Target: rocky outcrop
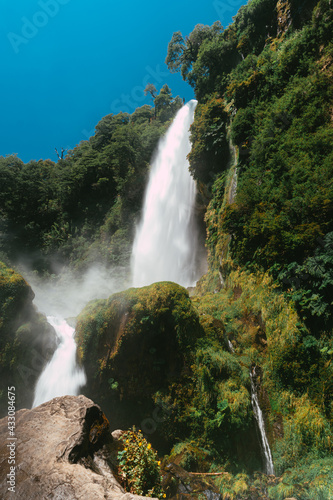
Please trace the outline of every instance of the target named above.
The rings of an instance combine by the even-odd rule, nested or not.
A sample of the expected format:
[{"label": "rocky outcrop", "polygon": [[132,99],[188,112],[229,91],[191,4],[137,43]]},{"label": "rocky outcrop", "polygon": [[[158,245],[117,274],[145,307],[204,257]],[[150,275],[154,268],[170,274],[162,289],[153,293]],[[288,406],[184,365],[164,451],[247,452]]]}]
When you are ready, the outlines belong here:
[{"label": "rocky outcrop", "polygon": [[286,32],[290,26],[292,21],[291,12],[291,6],[289,1],[287,0],[278,0],[277,5],[276,3],[277,17],[277,35],[279,36]]},{"label": "rocky outcrop", "polygon": [[[57,347],[56,335],[54,329],[48,324],[45,316],[37,312],[33,304],[34,294],[31,288],[21,275],[0,262],[0,376],[3,388],[14,386],[20,397],[17,403],[20,408],[31,407],[33,400],[34,386],[41,372]],[[7,406],[6,391],[3,391],[0,401],[0,417],[5,415]]]},{"label": "rocky outcrop", "polygon": [[[116,479],[113,473],[118,445],[116,439],[110,434],[108,421],[99,406],[83,396],[66,396],[54,399],[31,410],[19,410],[16,415],[15,436],[9,436],[7,418],[0,420],[0,497],[4,499],[11,498],[21,498],[26,500],[45,499],[74,500],[99,499],[132,500],[145,498],[125,492]],[[9,467],[16,467],[12,471]]]},{"label": "rocky outcrop", "polygon": [[76,329],[76,338],[78,346],[78,352],[86,373],[88,381],[87,386],[84,390],[86,395],[102,405],[107,415],[112,414],[113,423],[117,426],[141,425],[141,420],[150,416],[154,408],[149,407],[152,395],[157,391],[167,387],[178,379],[189,364],[188,359],[199,336],[204,334],[198,315],[193,306],[186,289],[172,282],[161,282],[142,288],[134,288],[112,295],[109,299],[94,301],[87,305],[78,318]]}]

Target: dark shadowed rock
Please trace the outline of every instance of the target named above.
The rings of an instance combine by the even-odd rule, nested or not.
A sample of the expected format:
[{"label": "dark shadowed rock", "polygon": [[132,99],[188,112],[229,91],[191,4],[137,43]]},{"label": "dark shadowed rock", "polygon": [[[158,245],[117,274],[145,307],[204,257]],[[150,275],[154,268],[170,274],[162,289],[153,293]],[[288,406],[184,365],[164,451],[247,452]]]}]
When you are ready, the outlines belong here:
[{"label": "dark shadowed rock", "polygon": [[[125,493],[113,474],[118,444],[109,432],[109,423],[99,406],[83,396],[66,396],[54,399],[31,410],[19,410],[16,415],[15,440],[9,438],[7,418],[0,420],[0,434],[1,438],[0,453],[0,498],[18,498],[26,500],[45,499],[68,499],[72,500],[107,499],[133,500],[145,497]],[[10,443],[16,443],[12,448],[12,458],[15,454],[15,494],[7,490],[9,486],[7,474],[9,474]]]},{"label": "dark shadowed rock", "polygon": [[[21,394],[17,403],[19,408],[30,407],[33,401],[34,387],[40,374],[57,347],[57,338],[54,329],[48,324],[45,316],[37,312],[33,304],[34,293],[29,285],[20,274],[0,262],[0,378],[2,382],[2,388],[9,386],[16,386],[16,392]],[[0,396],[0,417],[7,415],[7,396],[5,390]]]}]

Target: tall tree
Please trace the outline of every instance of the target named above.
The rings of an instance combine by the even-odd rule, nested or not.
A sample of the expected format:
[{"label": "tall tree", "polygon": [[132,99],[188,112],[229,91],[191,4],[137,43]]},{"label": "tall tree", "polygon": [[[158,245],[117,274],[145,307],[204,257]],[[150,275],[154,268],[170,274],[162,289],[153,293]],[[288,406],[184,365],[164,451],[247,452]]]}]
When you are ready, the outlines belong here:
[{"label": "tall tree", "polygon": [[193,82],[191,72],[193,63],[195,62],[198,55],[201,44],[207,39],[211,39],[217,34],[222,33],[223,29],[220,22],[216,21],[211,27],[201,24],[196,25],[194,29],[188,37],[183,38],[183,37],[180,31],[174,33],[170,42],[169,41],[167,56],[165,61],[170,71],[173,73],[180,71],[183,79],[188,81],[193,86]]}]

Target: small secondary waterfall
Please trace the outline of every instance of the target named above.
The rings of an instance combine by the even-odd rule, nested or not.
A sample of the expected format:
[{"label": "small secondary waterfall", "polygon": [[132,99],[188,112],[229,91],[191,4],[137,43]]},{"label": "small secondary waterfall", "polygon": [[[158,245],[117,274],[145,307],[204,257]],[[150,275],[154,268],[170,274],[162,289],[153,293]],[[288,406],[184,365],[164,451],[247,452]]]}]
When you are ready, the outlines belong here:
[{"label": "small secondary waterfall", "polygon": [[235,200],[236,195],[237,191],[238,175],[237,167],[236,167],[233,174],[230,187],[228,201],[229,204],[233,203]]},{"label": "small secondary waterfall", "polygon": [[142,220],[138,225],[132,251],[132,272],[133,286],[139,287],[163,280],[174,281],[186,287],[194,284],[198,277],[196,269],[196,239],[193,216],[196,191],[196,185],[189,172],[189,166],[187,158],[191,148],[189,137],[189,130],[194,118],[194,113],[197,102],[193,99],[179,110],[165,137],[159,143],[157,154],[153,162],[144,201]]},{"label": "small secondary waterfall", "polygon": [[35,390],[35,395],[33,407],[37,406],[55,397],[67,395],[77,395],[81,386],[86,383],[86,377],[83,369],[77,366],[76,359],[76,346],[74,338],[74,329],[64,320],[54,317],[48,317],[47,320],[54,328],[60,342],[52,358],[44,369],[37,383]]},{"label": "small secondary waterfall", "polygon": [[274,467],[271,452],[267,438],[265,430],[263,415],[259,403],[257,393],[254,380],[256,375],[255,372],[255,367],[250,371],[251,389],[251,401],[254,415],[258,424],[261,440],[262,449],[265,461],[266,473],[269,475],[274,474]]},{"label": "small secondary waterfall", "polygon": [[231,339],[228,339],[228,343],[229,349],[231,353],[235,353],[235,350],[231,341],[229,340]]}]

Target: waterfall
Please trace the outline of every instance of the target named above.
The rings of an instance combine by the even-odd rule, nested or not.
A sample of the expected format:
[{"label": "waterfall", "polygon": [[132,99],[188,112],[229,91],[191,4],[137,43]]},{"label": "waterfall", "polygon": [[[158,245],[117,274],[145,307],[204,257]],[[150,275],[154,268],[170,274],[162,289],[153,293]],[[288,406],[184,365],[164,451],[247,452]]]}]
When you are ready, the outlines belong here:
[{"label": "waterfall", "polygon": [[83,369],[78,366],[76,360],[76,345],[74,337],[75,331],[63,318],[75,318],[90,300],[105,298],[124,289],[124,282],[121,271],[116,268],[111,270],[101,265],[95,264],[79,276],[68,268],[63,270],[57,280],[48,280],[40,279],[33,274],[27,274],[26,278],[35,293],[34,304],[40,312],[46,315],[49,323],[54,327],[58,340],[58,347],[40,375],[36,385],[33,405],[34,407],[55,397],[65,395],[79,395],[80,388],[87,382]]},{"label": "waterfall", "polygon": [[229,191],[228,202],[230,204],[234,203],[237,191],[238,175],[237,167],[236,166],[233,174]]},{"label": "waterfall", "polygon": [[259,403],[257,393],[254,380],[256,375],[255,366],[251,372],[250,370],[251,390],[251,401],[254,415],[258,424],[261,440],[261,444],[263,455],[264,456],[266,473],[269,475],[274,474],[274,467],[271,452],[267,438],[265,430],[263,415]]},{"label": "waterfall", "polygon": [[229,338],[228,340],[228,346],[231,353],[235,353],[235,350],[231,341],[230,340]]},{"label": "waterfall", "polygon": [[[142,219],[137,228],[132,253],[132,274],[134,286],[142,286],[163,280],[174,281],[184,286],[193,285],[200,275],[197,270],[196,253],[197,236],[194,223],[194,208],[196,193],[196,185],[190,174],[187,156],[191,148],[189,136],[189,130],[194,118],[194,113],[197,101],[193,100],[180,109],[164,138],[160,140],[155,158],[152,165],[144,202]],[[55,328],[59,341],[59,345],[52,358],[41,374],[36,386],[33,407],[58,396],[77,394],[86,381],[84,371],[76,364],[76,346],[74,338],[74,329],[69,326],[63,318],[75,316],[89,300],[101,297],[107,289],[105,279],[109,282],[111,278],[108,273],[101,273],[95,268],[92,273],[93,281],[89,276],[78,286],[77,280],[69,278],[64,287],[45,288],[37,285],[32,287],[36,293],[36,300],[39,311],[47,311],[49,323]],[[112,284],[113,290],[108,290],[107,296],[119,290],[118,284]]]},{"label": "waterfall", "polygon": [[194,207],[196,192],[196,185],[189,172],[189,166],[187,158],[191,148],[189,136],[189,130],[194,118],[194,113],[197,101],[192,100],[179,110],[165,137],[160,140],[156,156],[152,165],[144,201],[142,218],[137,228],[132,251],[132,274],[133,286],[138,287],[165,280],[176,282],[186,287],[193,285],[198,277],[196,267],[196,238],[194,226]]},{"label": "waterfall", "polygon": [[52,358],[46,366],[38,380],[35,390],[35,394],[33,407],[37,406],[55,397],[67,395],[77,395],[81,386],[86,383],[86,378],[83,369],[77,366],[76,359],[76,345],[74,337],[74,329],[67,322],[56,317],[49,316],[47,320],[54,328],[58,337],[59,344]]}]

